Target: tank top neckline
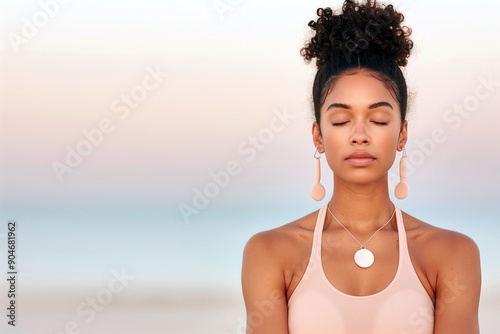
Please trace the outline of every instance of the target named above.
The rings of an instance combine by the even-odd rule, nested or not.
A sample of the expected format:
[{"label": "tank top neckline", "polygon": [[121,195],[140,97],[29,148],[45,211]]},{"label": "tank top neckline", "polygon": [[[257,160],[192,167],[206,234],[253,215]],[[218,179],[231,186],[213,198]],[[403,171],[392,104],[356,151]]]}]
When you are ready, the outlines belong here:
[{"label": "tank top neckline", "polygon": [[[306,334],[310,333],[325,334],[334,332],[339,334],[356,333],[424,333],[429,334],[433,333],[435,308],[431,298],[422,284],[411,261],[402,213],[396,206],[395,210],[398,241],[398,257],[397,268],[391,268],[389,281],[386,286],[373,294],[357,296],[340,291],[328,280],[324,270],[321,255],[321,247],[324,224],[327,209],[325,205],[317,213],[317,220],[314,230],[309,261],[303,275],[288,301],[288,328],[290,334]],[[331,275],[339,275],[338,270],[333,270]],[[394,256],[396,252],[395,248],[391,248]]]},{"label": "tank top neckline", "polygon": [[402,271],[406,258],[409,258],[406,239],[406,235],[401,210],[395,205],[397,227],[398,231],[398,266],[395,274],[390,283],[383,289],[373,294],[356,296],[344,292],[335,287],[328,279],[324,270],[322,259],[322,254],[321,250],[322,246],[322,235],[328,204],[327,204],[321,208],[319,212],[314,232],[311,258],[310,262],[314,259],[320,263],[317,263],[321,277],[325,282],[329,289],[342,296],[354,299],[364,299],[376,297],[388,291],[391,287],[395,285]]}]

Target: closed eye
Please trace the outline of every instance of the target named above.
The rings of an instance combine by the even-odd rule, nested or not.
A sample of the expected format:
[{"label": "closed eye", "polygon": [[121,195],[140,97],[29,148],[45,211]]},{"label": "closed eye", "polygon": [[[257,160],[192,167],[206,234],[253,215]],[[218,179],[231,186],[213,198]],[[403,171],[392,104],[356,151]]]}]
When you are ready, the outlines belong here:
[{"label": "closed eye", "polygon": [[348,123],[348,121],[344,121],[346,122],[332,122],[332,125],[335,126],[340,126],[344,125]]},{"label": "closed eye", "polygon": [[384,122],[372,121],[374,124],[379,125],[387,125],[390,123],[388,122]]}]

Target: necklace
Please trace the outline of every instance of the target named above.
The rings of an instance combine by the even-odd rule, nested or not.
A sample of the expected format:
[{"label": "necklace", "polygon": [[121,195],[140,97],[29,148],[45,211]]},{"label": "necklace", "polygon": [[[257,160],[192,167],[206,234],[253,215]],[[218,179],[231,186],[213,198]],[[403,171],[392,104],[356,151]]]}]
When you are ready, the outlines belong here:
[{"label": "necklace", "polygon": [[364,246],[372,239],[374,235],[387,225],[391,221],[395,213],[395,209],[387,222],[375,231],[369,239],[364,243],[360,243],[348,229],[336,218],[334,214],[330,210],[328,205],[327,207],[328,211],[332,216],[348,233],[360,246],[360,249],[355,252],[354,256],[354,260],[357,265],[362,268],[367,268],[371,266],[374,262],[375,258],[373,253]]}]

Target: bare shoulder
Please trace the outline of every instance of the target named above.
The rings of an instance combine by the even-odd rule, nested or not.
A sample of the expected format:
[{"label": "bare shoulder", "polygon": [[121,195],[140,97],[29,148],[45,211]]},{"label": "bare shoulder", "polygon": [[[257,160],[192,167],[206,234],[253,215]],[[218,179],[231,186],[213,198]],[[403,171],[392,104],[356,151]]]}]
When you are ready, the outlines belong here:
[{"label": "bare shoulder", "polygon": [[244,249],[241,280],[244,299],[247,312],[247,332],[254,330],[251,315],[260,314],[262,307],[266,308],[265,316],[261,317],[262,321],[258,325],[260,333],[288,333],[287,316],[287,293],[288,281],[287,277],[288,267],[297,258],[297,254],[300,250],[301,241],[313,233],[309,231],[313,214],[311,214],[286,225],[256,234],[249,239]]},{"label": "bare shoulder", "polygon": [[457,256],[456,252],[461,250],[467,252],[473,252],[478,253],[479,249],[473,239],[466,235],[458,232],[438,227],[422,221],[410,215],[405,213],[404,216],[405,225],[409,240],[413,241],[424,247],[433,253],[437,254],[441,257],[446,254],[450,256]]},{"label": "bare shoulder", "polygon": [[310,239],[313,229],[314,231],[315,218],[318,212],[314,212],[296,220],[273,229],[257,233],[250,238],[246,244],[244,254],[248,256],[254,255],[265,256],[269,256],[275,260],[285,259],[290,256],[294,249],[300,248],[305,240]]},{"label": "bare shoulder", "polygon": [[458,275],[460,272],[473,270],[478,272],[480,259],[479,248],[472,238],[464,234],[451,230],[440,228],[420,220],[405,213],[404,216],[405,226],[407,233],[408,244],[412,257],[426,275],[435,290],[439,276],[447,272],[453,272]]},{"label": "bare shoulder", "polygon": [[466,333],[475,334],[479,333],[478,313],[481,284],[480,256],[478,246],[470,237],[458,232],[436,227],[405,214],[404,218],[408,244],[412,260],[424,286],[432,297],[435,307],[434,333]]}]

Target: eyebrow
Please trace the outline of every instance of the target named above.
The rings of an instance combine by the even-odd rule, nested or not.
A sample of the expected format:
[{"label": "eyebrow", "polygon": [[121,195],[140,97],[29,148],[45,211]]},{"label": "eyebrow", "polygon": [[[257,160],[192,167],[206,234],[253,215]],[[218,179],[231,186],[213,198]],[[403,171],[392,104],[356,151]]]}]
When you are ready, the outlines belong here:
[{"label": "eyebrow", "polygon": [[[389,102],[383,101],[375,103],[369,105],[368,109],[373,109],[378,108],[383,106],[387,106],[388,107],[392,110],[394,110],[392,106]],[[350,105],[345,104],[341,103],[333,103],[329,105],[326,111],[327,111],[333,108],[347,109],[348,110],[352,109]]]}]

